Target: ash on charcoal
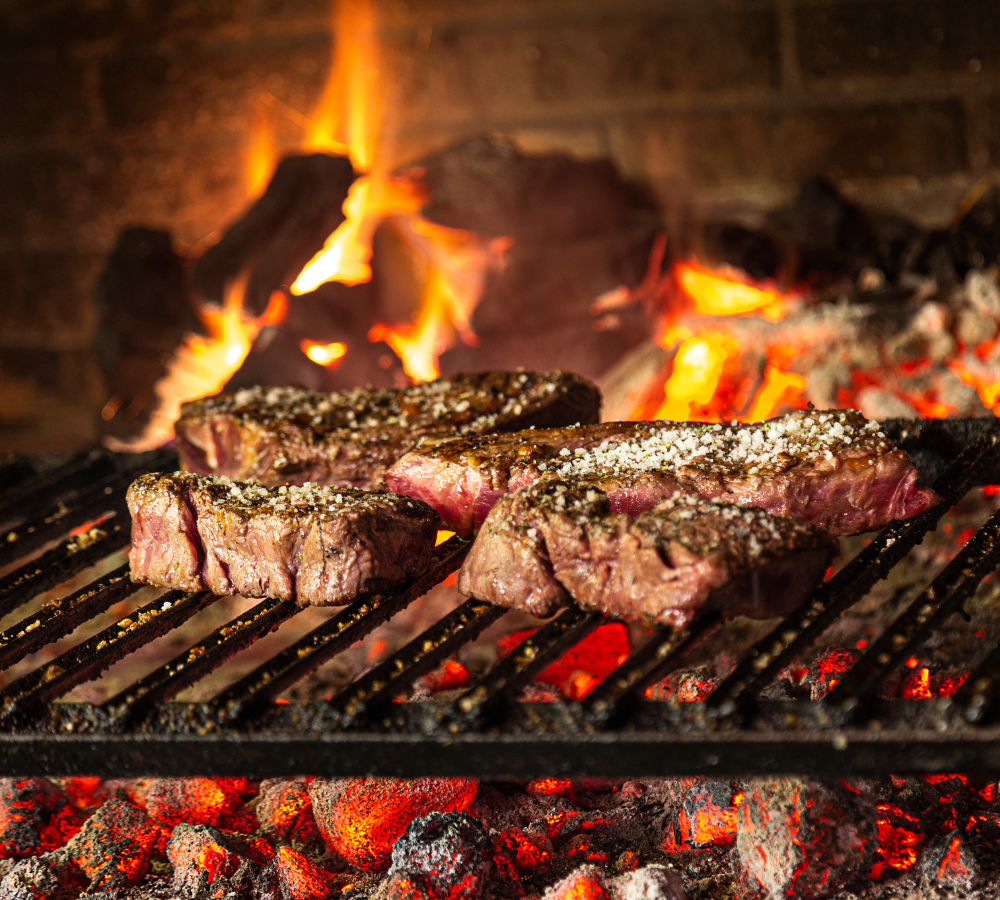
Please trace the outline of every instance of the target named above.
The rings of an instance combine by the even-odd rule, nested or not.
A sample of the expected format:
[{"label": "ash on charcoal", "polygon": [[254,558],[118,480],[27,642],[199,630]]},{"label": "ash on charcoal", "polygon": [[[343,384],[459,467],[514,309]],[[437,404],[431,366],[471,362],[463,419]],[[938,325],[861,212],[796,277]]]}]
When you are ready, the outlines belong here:
[{"label": "ash on charcoal", "polygon": [[876,809],[870,800],[841,783],[800,779],[782,779],[773,781],[757,781],[747,788],[738,819],[737,846],[740,864],[750,883],[755,882],[775,896],[795,896],[806,900],[828,896],[866,874],[871,867],[878,838]]},{"label": "ash on charcoal", "polygon": [[583,866],[572,873],[544,893],[542,900],[611,900],[607,882],[602,870],[595,866]]},{"label": "ash on charcoal", "polygon": [[173,868],[173,887],[181,896],[195,898],[211,885],[216,892],[225,888],[234,889],[238,886],[249,886],[255,881],[266,859],[257,849],[234,835],[206,825],[177,824],[167,847],[167,857]]},{"label": "ash on charcoal", "polygon": [[65,851],[56,851],[16,862],[0,881],[0,900],[69,900],[76,897],[87,885],[88,879],[76,866]]},{"label": "ash on charcoal", "polygon": [[482,896],[491,868],[488,838],[481,824],[464,812],[434,813],[414,820],[392,848],[392,872],[398,871],[423,884],[431,896],[443,900],[462,900]]},{"label": "ash on charcoal", "polygon": [[0,782],[0,858],[32,856],[61,846],[80,828],[80,817],[65,794],[57,785],[45,778],[2,778]]},{"label": "ash on charcoal", "polygon": [[617,900],[687,900],[681,877],[676,871],[660,865],[651,865],[612,879],[608,883],[613,897]]},{"label": "ash on charcoal", "polygon": [[982,881],[979,860],[967,837],[956,830],[947,834],[940,836],[926,846],[922,855],[920,863],[923,877],[928,884],[956,888],[967,891],[976,887]]}]

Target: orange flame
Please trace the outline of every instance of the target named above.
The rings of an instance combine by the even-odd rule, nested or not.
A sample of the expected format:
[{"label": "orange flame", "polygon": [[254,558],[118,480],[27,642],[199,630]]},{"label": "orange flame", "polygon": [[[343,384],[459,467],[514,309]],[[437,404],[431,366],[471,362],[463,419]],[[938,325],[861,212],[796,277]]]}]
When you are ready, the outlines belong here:
[{"label": "orange flame", "polygon": [[715,273],[694,262],[675,264],[674,276],[682,291],[692,300],[695,311],[703,315],[742,315],[754,313],[770,321],[780,321],[787,313],[788,299],[773,289],[766,289],[753,285],[745,274],[729,266],[722,266]]},{"label": "orange flame", "polygon": [[272,176],[276,163],[276,153],[273,132],[270,119],[265,108],[261,106],[258,110],[252,141],[247,160],[247,173],[248,193],[252,198],[262,194]]},{"label": "orange flame", "polygon": [[241,276],[228,288],[224,305],[220,308],[208,307],[198,310],[209,336],[188,333],[176,351],[166,373],[155,385],[155,391],[160,403],[142,435],[126,443],[113,438],[107,438],[104,444],[110,449],[120,451],[142,451],[155,449],[173,438],[174,426],[183,403],[217,393],[242,364],[262,327],[281,323],[288,307],[283,292],[275,291],[263,315],[256,319],[243,319],[243,299],[247,277]]},{"label": "orange flame", "polygon": [[347,351],[347,345],[341,342],[336,342],[324,344],[302,339],[300,343],[300,349],[313,362],[326,367],[335,366]]},{"label": "orange flame", "polygon": [[709,407],[718,389],[727,365],[739,352],[739,346],[733,338],[721,333],[707,333],[701,336],[690,337],[682,341],[674,358],[673,368],[664,388],[665,399],[653,418],[680,421],[690,420],[698,412],[699,419],[706,415],[705,408]]}]

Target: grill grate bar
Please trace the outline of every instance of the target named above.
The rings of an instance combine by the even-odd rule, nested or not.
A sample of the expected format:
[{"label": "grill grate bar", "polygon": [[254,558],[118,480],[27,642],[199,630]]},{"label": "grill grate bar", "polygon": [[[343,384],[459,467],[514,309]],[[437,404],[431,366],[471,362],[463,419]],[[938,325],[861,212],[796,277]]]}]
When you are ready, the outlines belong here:
[{"label": "grill grate bar", "polygon": [[987,655],[971,672],[965,681],[947,702],[951,706],[956,723],[960,725],[965,723],[982,724],[990,720],[1000,698],[1000,645],[996,645]]},{"label": "grill grate bar", "polygon": [[524,685],[535,675],[600,625],[605,617],[571,606],[530,636],[502,659],[472,687],[443,712],[451,730],[460,731],[482,726],[493,711],[505,698]]},{"label": "grill grate bar", "polygon": [[916,650],[945,619],[957,610],[976,590],[983,579],[1000,565],[1000,512],[996,512],[933,581],[878,638],[824,699],[824,705],[845,715],[856,714],[872,697],[882,680]]},{"label": "grill grate bar", "polygon": [[387,593],[367,595],[358,598],[330,619],[233,684],[213,700],[221,719],[233,720],[245,717],[271,701],[294,683],[369,633],[443,580],[462,564],[470,544],[457,537],[453,537],[436,549],[435,558],[427,572],[413,583]]},{"label": "grill grate bar", "polygon": [[32,598],[68,580],[84,569],[102,560],[127,546],[130,523],[126,517],[117,516],[82,535],[67,538],[58,545],[0,579],[0,616],[5,616]]},{"label": "grill grate bar", "polygon": [[8,719],[56,699],[80,684],[93,679],[132,652],[180,625],[202,609],[219,598],[208,592],[193,594],[173,591],[159,597],[43,666],[39,667],[11,684],[0,693],[0,719]]},{"label": "grill grate bar", "polygon": [[301,608],[295,602],[269,598],[233,619],[108,701],[103,705],[118,727],[142,717],[155,704],[169,700],[220,666],[233,656],[299,612]]},{"label": "grill grate bar", "polygon": [[37,613],[22,620],[0,635],[0,669],[5,669],[47,644],[67,635],[84,622],[108,609],[111,605],[131,595],[144,586],[131,582],[128,565],[124,565],[67,597],[49,601]]},{"label": "grill grate bar", "polygon": [[45,510],[42,514],[0,535],[0,566],[6,566],[35,551],[46,543],[58,538],[90,520],[97,519],[106,514],[113,514],[119,517],[128,517],[123,493],[130,481],[117,478],[106,484],[100,484],[67,502],[62,502]]},{"label": "grill grate bar", "polygon": [[692,645],[717,627],[722,621],[721,614],[715,612],[704,615],[685,629],[677,629],[667,626],[658,627],[652,637],[591,691],[581,703],[583,718],[594,728],[601,729],[625,720],[647,686],[663,678],[677,667],[682,656]]},{"label": "grill grate bar", "polygon": [[90,486],[95,479],[103,478],[114,473],[114,463],[104,454],[92,451],[75,457],[53,471],[40,475],[32,475],[7,492],[0,503],[0,523],[6,524],[21,519],[23,510],[47,506],[62,497],[70,496],[74,491]]},{"label": "grill grate bar", "polygon": [[798,611],[785,619],[766,636],[755,644],[706,700],[706,709],[713,715],[739,720],[757,695],[779,672],[812,644],[833,622],[837,617],[861,599],[934,528],[947,511],[970,489],[981,466],[992,462],[1000,437],[1000,430],[994,429],[986,438],[963,453],[934,486],[943,502],[908,520],[890,524],[860,553],[814,593],[813,597]]},{"label": "grill grate bar", "polygon": [[373,708],[406,690],[415,680],[430,671],[460,646],[474,639],[484,630],[499,619],[507,610],[484,601],[470,599],[382,663],[330,699],[329,706],[340,715],[342,723],[347,725],[362,717]]}]

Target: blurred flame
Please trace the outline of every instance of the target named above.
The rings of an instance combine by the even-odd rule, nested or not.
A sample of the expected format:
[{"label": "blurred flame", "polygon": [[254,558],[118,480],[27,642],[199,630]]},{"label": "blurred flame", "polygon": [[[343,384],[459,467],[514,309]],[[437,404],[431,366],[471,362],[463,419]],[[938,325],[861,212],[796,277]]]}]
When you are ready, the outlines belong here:
[{"label": "blurred flame", "polygon": [[307,357],[313,362],[323,366],[330,366],[338,362],[346,353],[348,348],[346,344],[339,342],[324,344],[303,339],[300,343],[300,348]]},{"label": "blurred flame", "polygon": [[248,192],[251,197],[256,197],[263,193],[273,173],[276,163],[276,150],[271,122],[266,110],[262,106],[258,111],[252,141],[247,160],[247,176]]},{"label": "blurred flame", "polygon": [[673,368],[664,388],[665,399],[653,418],[675,421],[685,421],[691,419],[697,410],[699,420],[705,417],[704,408],[710,405],[716,393],[728,362],[740,352],[736,340],[720,332],[683,339],[674,358]]},{"label": "blurred flame", "polygon": [[111,450],[146,451],[160,446],[173,438],[173,429],[183,403],[217,393],[242,364],[262,327],[279,324],[287,312],[287,300],[282,292],[275,290],[263,315],[247,321],[243,317],[243,299],[247,277],[241,276],[228,289],[222,308],[207,307],[197,310],[209,336],[188,333],[177,349],[166,373],[155,385],[155,391],[160,403],[142,435],[126,443],[110,437],[104,442]]},{"label": "blurred flame", "polygon": [[772,322],[781,320],[786,315],[788,308],[788,299],[775,290],[754,286],[746,275],[735,268],[724,266],[713,272],[694,262],[675,264],[674,276],[681,289],[692,301],[696,312],[703,315],[742,315],[754,313]]}]

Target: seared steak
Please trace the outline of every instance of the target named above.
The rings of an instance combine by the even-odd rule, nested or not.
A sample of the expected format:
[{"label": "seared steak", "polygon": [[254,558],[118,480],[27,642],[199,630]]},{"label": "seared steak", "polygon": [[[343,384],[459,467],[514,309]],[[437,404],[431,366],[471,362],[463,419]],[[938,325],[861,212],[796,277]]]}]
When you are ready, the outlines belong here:
[{"label": "seared steak", "polygon": [[548,479],[502,498],[492,509],[459,574],[461,593],[545,617],[574,600],[582,607],[630,621],[685,626],[704,607],[762,619],[787,614],[797,608],[822,579],[836,546],[835,541],[812,527],[753,508],[681,494],[660,501],[634,518],[613,511],[609,496],[591,484]]},{"label": "seared steak", "polygon": [[415,445],[422,436],[467,435],[509,431],[534,426],[556,426],[598,421],[601,397],[594,384],[566,372],[534,373],[501,371],[460,375],[399,389],[359,389],[329,394],[295,388],[252,388],[184,404],[175,432],[182,468],[196,473],[225,475],[236,480],[256,480],[268,485],[316,483],[372,488],[382,488],[385,469]]},{"label": "seared steak", "polygon": [[129,560],[133,580],[186,591],[210,590],[219,594],[295,599],[302,605],[339,605],[360,593],[385,589],[422,574],[430,563],[439,517],[424,503],[395,495],[313,485],[269,488],[256,484],[238,484],[225,477],[178,473],[145,475],[131,485],[126,499],[132,516],[132,545]]},{"label": "seared steak", "polygon": [[757,507],[812,524],[838,535],[869,531],[928,509],[940,500],[932,490],[917,485],[918,472],[904,451],[897,450],[875,422],[869,422],[857,410],[802,411],[754,425],[656,422],[626,422],[423,443],[396,463],[385,475],[390,489],[424,500],[440,512],[446,526],[467,535],[476,531],[499,496],[544,478],[585,479],[606,491],[613,510],[635,516],[678,491]]}]

